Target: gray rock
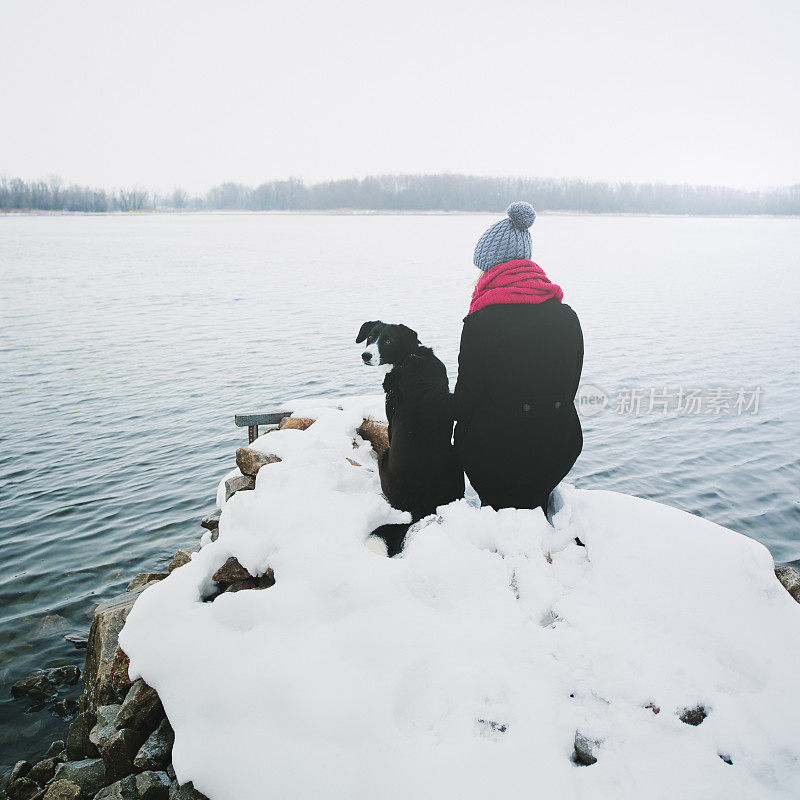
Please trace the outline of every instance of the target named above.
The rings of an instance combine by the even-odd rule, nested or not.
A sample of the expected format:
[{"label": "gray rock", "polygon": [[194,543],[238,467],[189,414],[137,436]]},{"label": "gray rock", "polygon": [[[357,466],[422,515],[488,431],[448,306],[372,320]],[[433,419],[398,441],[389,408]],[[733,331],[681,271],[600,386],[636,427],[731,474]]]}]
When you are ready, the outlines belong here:
[{"label": "gray rock", "polygon": [[119,780],[114,782],[97,793],[94,800],[138,800],[135,777],[131,774]]},{"label": "gray rock", "polygon": [[144,587],[148,584],[153,582],[157,582],[167,577],[169,573],[165,573],[140,573],[130,582],[126,589],[126,592],[134,591],[139,588]]},{"label": "gray rock", "polygon": [[118,636],[132,607],[145,587],[134,591],[122,594],[98,605],[95,612],[90,632],[84,669],[84,697],[82,709],[94,711],[101,705],[107,705],[119,702],[131,684],[127,674],[129,662],[128,658],[118,645]]},{"label": "gray rock", "polygon": [[141,739],[128,729],[123,729],[115,732],[104,744],[100,750],[102,760],[105,765],[106,782],[116,782],[135,771],[133,760],[141,744]]},{"label": "gray rock", "polygon": [[62,779],[52,783],[44,794],[43,800],[78,800],[81,794],[81,788],[76,784],[71,781]]},{"label": "gray rock", "polygon": [[147,739],[138,752],[133,762],[135,767],[142,770],[164,770],[170,765],[172,748],[174,743],[174,732],[166,716],[156,729]]},{"label": "gray rock", "polygon": [[102,747],[105,743],[117,730],[115,722],[122,704],[109,704],[111,705],[98,706],[96,714],[96,723],[89,733],[89,741],[98,748]]},{"label": "gray rock", "polygon": [[62,762],[56,758],[47,758],[40,761],[32,767],[26,777],[34,781],[41,786],[49,782],[54,776],[57,765]]},{"label": "gray rock", "polygon": [[596,763],[597,759],[594,754],[601,743],[600,741],[590,739],[579,731],[576,731],[574,742],[574,750],[572,759],[575,764],[582,766],[588,766]]},{"label": "gray rock", "polygon": [[26,777],[20,777],[8,782],[5,791],[5,796],[10,800],[30,800],[39,792],[39,788],[35,782]]},{"label": "gray rock", "polygon": [[219,530],[218,528],[214,528],[210,530],[211,534],[211,541],[213,542],[217,540],[219,536]]},{"label": "gray rock", "polygon": [[231,557],[212,575],[212,580],[218,583],[229,584],[239,581],[252,579],[253,577],[246,568],[241,565],[235,557]]},{"label": "gray rock", "polygon": [[79,786],[83,794],[92,798],[100,789],[107,785],[105,767],[102,758],[96,758],[77,761],[69,761],[58,765],[54,776],[56,781],[63,780],[70,781]]},{"label": "gray rock", "polygon": [[77,714],[79,707],[78,702],[72,698],[65,698],[55,702],[50,709],[51,714],[58,716],[65,720],[70,719]]},{"label": "gray rock", "polygon": [[24,760],[16,762],[8,778],[8,783],[19,778],[26,777],[32,768],[32,766],[30,762]]},{"label": "gray rock", "polygon": [[269,454],[260,452],[251,448],[243,447],[236,450],[236,462],[237,466],[243,475],[255,477],[262,466],[270,464],[281,462],[281,458],[273,454]]},{"label": "gray rock", "polygon": [[27,696],[36,701],[43,702],[54,699],[57,695],[59,686],[76,684],[80,678],[80,669],[72,664],[37,671],[16,682],[12,687],[12,696],[16,698]]},{"label": "gray rock", "polygon": [[117,729],[127,728],[136,733],[144,733],[144,738],[150,734],[164,715],[164,711],[157,693],[154,689],[145,683],[143,679],[138,679],[131,688],[121,706],[115,721],[115,725]]},{"label": "gray rock", "polygon": [[168,569],[169,573],[173,572],[174,570],[183,566],[191,561],[192,551],[185,549],[179,549],[175,554],[169,565]]},{"label": "gray rock", "polygon": [[200,523],[203,528],[211,530],[218,528],[221,514],[220,510],[216,510],[203,518]]},{"label": "gray rock", "polygon": [[166,769],[167,774],[171,781],[176,781],[176,775],[174,769],[174,768],[171,763],[170,763]]},{"label": "gray rock", "polygon": [[96,714],[90,710],[79,714],[69,727],[66,742],[66,756],[69,761],[75,761],[85,758],[98,758],[98,749],[90,739],[90,732],[96,723]]},{"label": "gray rock", "polygon": [[59,757],[65,749],[66,747],[65,741],[61,740],[56,740],[51,744],[46,753],[46,757]]},{"label": "gray rock", "polygon": [[57,614],[51,614],[45,616],[39,620],[29,634],[30,638],[38,639],[56,635],[69,628],[70,624],[65,618]]},{"label": "gray rock", "polygon": [[694,726],[699,726],[707,716],[707,713],[705,709],[701,704],[697,706],[683,709],[679,714],[679,719],[686,724]]},{"label": "gray rock", "polygon": [[88,637],[86,636],[74,634],[66,635],[65,634],[64,638],[67,642],[71,643],[77,649],[85,649],[88,644]]},{"label": "gray rock", "polygon": [[238,491],[253,490],[255,487],[255,480],[252,476],[246,475],[230,477],[225,483],[225,497],[226,501]]},{"label": "gray rock", "polygon": [[210,800],[204,795],[195,789],[191,781],[180,786],[174,783],[170,786],[169,795],[169,800]]},{"label": "gray rock", "polygon": [[791,596],[798,602],[800,602],[800,573],[792,567],[787,565],[776,566],[775,571],[776,576],[780,582]]},{"label": "gray rock", "polygon": [[170,779],[165,771],[145,771],[140,774],[135,776],[135,784],[138,797],[142,800],[167,800],[169,795],[170,783]]}]

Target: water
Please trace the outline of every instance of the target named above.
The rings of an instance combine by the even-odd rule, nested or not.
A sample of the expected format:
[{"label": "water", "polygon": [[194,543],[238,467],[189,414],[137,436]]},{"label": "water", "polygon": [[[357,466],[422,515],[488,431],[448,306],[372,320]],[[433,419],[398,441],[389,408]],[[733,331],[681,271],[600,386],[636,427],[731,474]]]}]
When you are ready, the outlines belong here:
[{"label": "water", "polygon": [[[52,739],[63,737],[66,724],[46,711],[25,714],[26,702],[10,699],[10,684],[37,668],[84,660],[62,636],[87,632],[94,603],[120,592],[138,571],[162,570],[176,547],[198,542],[200,517],[212,508],[215,486],[247,434],[233,425],[233,413],[279,408],[290,397],[380,392],[378,373],[361,366],[354,335],[363,320],[404,321],[443,358],[454,382],[460,329],[474,278],[471,250],[491,215],[219,215],[96,216],[0,216],[0,365],[2,417],[0,459],[0,769],[42,753]],[[609,409],[584,419],[585,449],[569,478],[580,487],[613,489],[668,503],[748,534],[768,546],[777,561],[800,563],[800,397],[796,354],[800,340],[800,219],[710,219],[541,215],[535,226],[535,256],[581,317],[586,343],[584,380],[611,396]],[[706,398],[715,388],[761,390],[758,413],[685,414],[648,412],[649,388],[676,394],[680,386],[700,388]],[[639,390],[646,397],[639,415],[615,411],[623,389]],[[36,632],[47,614],[63,618]]]}]

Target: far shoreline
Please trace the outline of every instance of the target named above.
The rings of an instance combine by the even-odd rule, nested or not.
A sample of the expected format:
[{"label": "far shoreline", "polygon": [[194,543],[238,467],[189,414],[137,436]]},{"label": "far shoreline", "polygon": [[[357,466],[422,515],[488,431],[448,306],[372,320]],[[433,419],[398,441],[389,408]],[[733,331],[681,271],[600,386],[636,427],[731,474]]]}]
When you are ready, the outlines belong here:
[{"label": "far shoreline", "polygon": [[[288,209],[284,210],[268,209],[153,209],[129,211],[99,211],[31,210],[1,209],[0,217],[131,217],[154,216],[245,216],[249,215],[270,216],[306,215],[311,216],[497,216],[503,212],[497,211],[426,209],[413,210],[407,209]],[[540,216],[630,217],[686,218],[699,219],[756,218],[779,219],[800,219],[800,214],[728,213],[653,212],[566,210],[549,209],[536,212]]]}]

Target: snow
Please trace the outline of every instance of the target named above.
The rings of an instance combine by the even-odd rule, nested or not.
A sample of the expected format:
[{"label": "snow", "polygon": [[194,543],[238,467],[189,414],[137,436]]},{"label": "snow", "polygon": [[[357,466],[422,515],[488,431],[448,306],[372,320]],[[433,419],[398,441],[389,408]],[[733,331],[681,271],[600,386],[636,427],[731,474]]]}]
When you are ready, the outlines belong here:
[{"label": "snow", "polygon": [[[295,415],[317,418],[307,431],[273,431],[252,445],[284,459],[260,469],[254,491],[238,492],[222,508],[219,539],[205,544],[193,560],[141,594],[120,637],[133,678],[142,677],[157,690],[176,733],[173,760],[177,776],[215,800],[255,800],[268,796],[294,798],[482,798],[503,796],[561,798],[789,798],[800,792],[800,702],[795,675],[800,660],[800,607],[777,582],[768,550],[744,536],[673,508],[623,494],[558,487],[552,527],[539,511],[480,509],[473,494],[413,526],[402,556],[387,560],[364,547],[370,532],[381,523],[409,520],[382,499],[373,452],[354,432],[365,415],[382,415],[382,397],[294,403]],[[201,600],[215,588],[210,576],[232,555],[255,575],[273,567],[277,585]],[[595,765],[579,766],[571,761],[576,731],[597,742]],[[678,713],[701,704],[709,716],[697,727],[680,722]]]}]

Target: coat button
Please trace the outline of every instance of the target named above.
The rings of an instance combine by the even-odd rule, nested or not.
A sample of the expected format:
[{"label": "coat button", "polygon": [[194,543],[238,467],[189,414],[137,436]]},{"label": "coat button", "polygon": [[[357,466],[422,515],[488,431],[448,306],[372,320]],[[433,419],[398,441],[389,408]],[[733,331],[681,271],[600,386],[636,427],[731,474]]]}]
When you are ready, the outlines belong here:
[{"label": "coat button", "polygon": [[555,404],[555,408],[558,409],[561,407],[561,401],[556,401]]},{"label": "coat button", "polygon": [[522,407],[522,411],[524,412],[528,412],[532,409],[531,408],[530,404],[526,403],[523,403]]}]

